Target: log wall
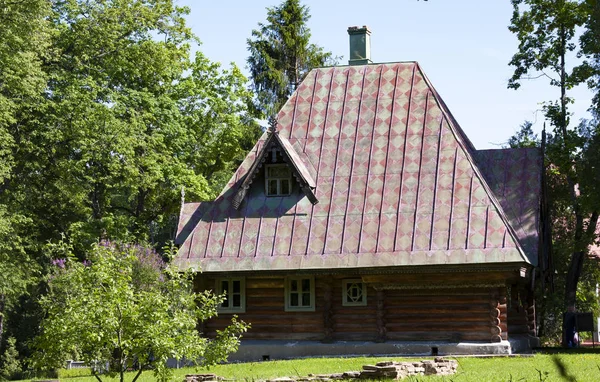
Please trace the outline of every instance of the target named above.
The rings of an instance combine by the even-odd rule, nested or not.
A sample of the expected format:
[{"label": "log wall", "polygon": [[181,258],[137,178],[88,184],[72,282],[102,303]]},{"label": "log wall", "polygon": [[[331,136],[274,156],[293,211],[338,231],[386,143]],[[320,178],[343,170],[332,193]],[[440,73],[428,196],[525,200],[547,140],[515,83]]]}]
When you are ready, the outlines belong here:
[{"label": "log wall", "polygon": [[[329,275],[315,277],[315,312],[284,312],[284,277],[246,277],[246,312],[238,314],[239,318],[252,324],[252,328],[244,335],[246,339],[316,340],[320,341],[351,340],[379,341],[394,340],[407,341],[426,340],[449,341],[480,341],[493,342],[507,339],[507,301],[505,288],[491,287],[459,287],[426,289],[394,287],[381,288],[381,286],[367,284],[367,306],[342,306],[342,280],[350,277]],[[232,314],[221,314],[202,325],[207,336],[214,336],[217,329],[221,329],[230,322]],[[215,285],[214,279],[206,278],[198,284],[201,289],[208,289]]]}]

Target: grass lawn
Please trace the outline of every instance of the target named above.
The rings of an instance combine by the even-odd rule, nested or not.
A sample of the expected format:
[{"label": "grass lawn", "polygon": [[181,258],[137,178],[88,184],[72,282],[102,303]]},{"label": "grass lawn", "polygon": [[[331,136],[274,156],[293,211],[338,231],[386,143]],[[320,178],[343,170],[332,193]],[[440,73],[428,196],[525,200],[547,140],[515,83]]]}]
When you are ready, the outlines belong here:
[{"label": "grass lawn", "polygon": [[[537,354],[532,357],[506,357],[472,358],[464,357],[456,358],[459,363],[459,371],[455,375],[443,377],[419,377],[406,380],[413,381],[427,381],[431,380],[444,381],[562,381],[600,381],[600,352],[579,352],[562,352],[554,354]],[[176,370],[173,381],[182,381],[185,374],[202,373],[210,372],[226,378],[244,381],[256,381],[281,376],[295,377],[300,376],[306,376],[310,373],[316,374],[341,372],[361,369],[363,365],[372,364],[384,360],[403,360],[399,358],[387,357],[359,357],[355,358],[317,358],[287,361],[273,361],[219,365],[208,370],[188,368]],[[77,382],[91,382],[96,380],[91,377],[79,377],[67,378],[67,373],[61,373],[60,381]],[[154,380],[151,371],[145,371],[138,381],[150,382]],[[131,381],[134,374],[130,373],[126,380]],[[118,379],[106,379],[102,380],[115,381]]]}]

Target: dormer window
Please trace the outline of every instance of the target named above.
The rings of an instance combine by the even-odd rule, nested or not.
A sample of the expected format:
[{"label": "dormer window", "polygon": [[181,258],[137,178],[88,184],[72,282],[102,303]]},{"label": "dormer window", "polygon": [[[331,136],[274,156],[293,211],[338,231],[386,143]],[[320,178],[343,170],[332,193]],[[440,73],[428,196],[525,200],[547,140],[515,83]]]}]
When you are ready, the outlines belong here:
[{"label": "dormer window", "polygon": [[290,195],[292,186],[291,179],[292,175],[291,170],[286,164],[271,164],[265,166],[265,180],[266,196],[285,196]]}]

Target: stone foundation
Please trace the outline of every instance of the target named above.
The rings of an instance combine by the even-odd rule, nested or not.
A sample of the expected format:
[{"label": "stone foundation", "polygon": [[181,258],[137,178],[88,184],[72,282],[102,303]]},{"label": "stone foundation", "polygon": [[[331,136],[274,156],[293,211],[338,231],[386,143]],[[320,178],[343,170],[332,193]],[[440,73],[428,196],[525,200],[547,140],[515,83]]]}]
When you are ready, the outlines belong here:
[{"label": "stone foundation", "polygon": [[[330,343],[324,343],[317,341],[253,340],[242,340],[237,352],[229,355],[228,360],[235,362],[247,362],[269,360],[292,359],[310,357],[376,356],[385,357],[416,356],[423,357],[434,356],[475,355],[507,355],[512,354],[510,341],[502,341],[497,343],[481,342],[461,342],[455,343],[451,342],[407,341],[388,341],[381,343],[362,341],[337,341]],[[525,351],[527,344],[523,343],[521,351]]]}]

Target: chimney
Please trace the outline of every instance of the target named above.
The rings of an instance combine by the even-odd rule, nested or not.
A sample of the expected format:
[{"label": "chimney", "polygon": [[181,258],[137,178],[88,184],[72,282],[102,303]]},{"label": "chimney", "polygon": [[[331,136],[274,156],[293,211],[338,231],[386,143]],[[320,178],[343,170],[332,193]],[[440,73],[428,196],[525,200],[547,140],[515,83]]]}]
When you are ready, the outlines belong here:
[{"label": "chimney", "polygon": [[370,56],[370,36],[371,32],[367,26],[360,27],[354,26],[348,28],[350,48],[349,65],[363,65],[372,63]]}]

